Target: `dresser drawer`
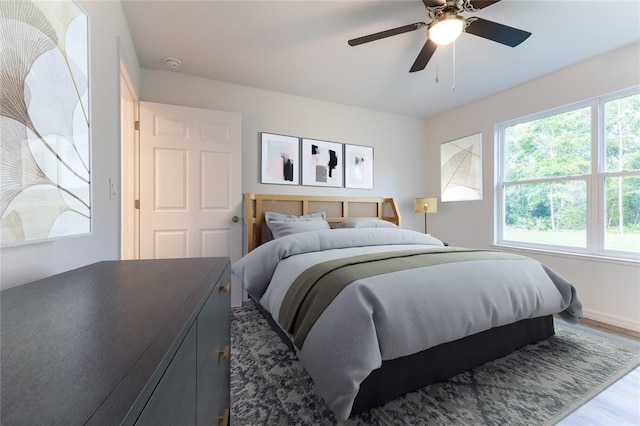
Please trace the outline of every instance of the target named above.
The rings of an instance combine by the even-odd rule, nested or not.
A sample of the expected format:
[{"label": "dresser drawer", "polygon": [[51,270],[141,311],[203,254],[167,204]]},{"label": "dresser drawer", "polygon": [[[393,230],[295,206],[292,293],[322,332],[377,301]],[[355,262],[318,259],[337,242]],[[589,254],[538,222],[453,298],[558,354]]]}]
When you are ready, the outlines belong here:
[{"label": "dresser drawer", "polygon": [[196,323],[190,329],[144,409],[136,423],[140,426],[146,425],[153,426],[162,424],[181,425],[195,424],[196,402],[196,350],[197,346],[196,337]]}]

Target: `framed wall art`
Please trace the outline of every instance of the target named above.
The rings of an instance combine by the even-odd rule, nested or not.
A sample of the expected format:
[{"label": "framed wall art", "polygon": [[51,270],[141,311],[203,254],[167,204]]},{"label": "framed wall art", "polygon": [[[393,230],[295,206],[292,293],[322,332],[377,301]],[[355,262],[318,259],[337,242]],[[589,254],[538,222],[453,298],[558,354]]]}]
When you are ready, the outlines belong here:
[{"label": "framed wall art", "polygon": [[89,59],[88,16],[71,0],[48,2],[20,1],[2,2],[0,17],[0,46],[12,46],[3,50],[3,82],[0,88],[2,138],[0,162],[2,173],[0,192],[1,244],[6,246],[91,233],[91,183],[89,87]]},{"label": "framed wall art", "polygon": [[261,135],[261,183],[270,184],[299,185],[299,157],[299,138],[291,136],[280,135],[262,132]]},{"label": "framed wall art", "polygon": [[373,175],[374,167],[373,160],[374,160],[372,147],[345,144],[345,188],[369,189],[373,189]]},{"label": "framed wall art", "polygon": [[312,186],[343,187],[343,144],[339,143],[302,138],[302,184]]},{"label": "framed wall art", "polygon": [[444,202],[452,201],[483,200],[482,171],[482,134],[477,134],[442,144],[441,145],[441,201]]}]

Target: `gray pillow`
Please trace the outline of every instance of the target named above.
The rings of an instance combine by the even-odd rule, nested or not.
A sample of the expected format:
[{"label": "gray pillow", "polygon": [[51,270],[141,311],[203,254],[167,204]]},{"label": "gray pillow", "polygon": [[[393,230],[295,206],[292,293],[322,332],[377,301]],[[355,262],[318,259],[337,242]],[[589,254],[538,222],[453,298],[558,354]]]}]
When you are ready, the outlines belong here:
[{"label": "gray pillow", "polygon": [[373,218],[369,219],[356,219],[348,220],[344,222],[334,225],[334,228],[398,228],[398,226],[391,222],[384,220]]},{"label": "gray pillow", "polygon": [[326,212],[318,212],[300,216],[285,214],[278,213],[274,212],[264,212],[265,220],[268,225],[270,221],[293,221],[316,220],[326,220]]},{"label": "gray pillow", "polygon": [[265,221],[274,239],[287,235],[296,233],[316,230],[331,229],[326,221],[326,212],[318,212],[300,216],[284,214],[273,212],[265,212]]},{"label": "gray pillow", "polygon": [[293,221],[290,220],[286,221],[273,221],[269,224],[269,228],[271,231],[274,238],[279,238],[285,236],[303,232],[331,229],[328,223],[324,220],[313,220]]}]

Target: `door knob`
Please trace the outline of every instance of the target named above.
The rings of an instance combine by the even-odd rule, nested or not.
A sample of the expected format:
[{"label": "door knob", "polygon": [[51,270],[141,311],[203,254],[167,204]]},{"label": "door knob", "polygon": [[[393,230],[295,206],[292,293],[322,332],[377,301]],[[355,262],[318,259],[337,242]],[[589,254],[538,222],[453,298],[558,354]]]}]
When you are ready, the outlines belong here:
[{"label": "door knob", "polygon": [[233,216],[232,219],[233,222],[237,222],[239,221],[239,217],[237,216]]}]

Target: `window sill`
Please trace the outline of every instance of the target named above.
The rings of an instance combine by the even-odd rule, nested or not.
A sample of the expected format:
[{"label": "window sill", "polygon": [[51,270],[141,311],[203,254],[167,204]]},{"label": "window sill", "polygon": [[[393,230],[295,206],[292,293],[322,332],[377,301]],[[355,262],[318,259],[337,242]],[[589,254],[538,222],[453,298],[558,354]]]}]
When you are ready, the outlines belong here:
[{"label": "window sill", "polygon": [[526,247],[506,244],[492,244],[491,247],[502,250],[521,252],[525,254],[537,253],[543,255],[557,256],[576,260],[595,261],[610,264],[618,264],[628,266],[635,266],[640,265],[640,259],[634,258],[627,258],[593,254],[585,253],[579,253],[564,251],[556,249],[549,249]]}]

